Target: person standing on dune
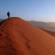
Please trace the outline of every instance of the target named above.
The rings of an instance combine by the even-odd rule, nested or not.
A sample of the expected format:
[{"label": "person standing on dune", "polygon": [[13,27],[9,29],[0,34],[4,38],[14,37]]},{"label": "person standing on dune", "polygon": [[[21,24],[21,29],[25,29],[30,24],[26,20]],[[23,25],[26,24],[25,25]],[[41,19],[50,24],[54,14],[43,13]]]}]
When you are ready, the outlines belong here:
[{"label": "person standing on dune", "polygon": [[10,16],[10,12],[8,10],[7,15],[9,19]]}]

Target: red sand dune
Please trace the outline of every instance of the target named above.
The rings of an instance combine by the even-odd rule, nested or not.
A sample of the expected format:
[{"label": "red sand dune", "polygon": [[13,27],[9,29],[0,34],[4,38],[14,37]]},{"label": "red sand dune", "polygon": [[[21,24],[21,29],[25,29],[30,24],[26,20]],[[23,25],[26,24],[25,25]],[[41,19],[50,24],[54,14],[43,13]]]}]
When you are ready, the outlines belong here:
[{"label": "red sand dune", "polygon": [[41,28],[40,29],[50,34],[51,36],[52,34],[55,38],[55,32],[46,30]]},{"label": "red sand dune", "polygon": [[1,32],[0,37],[0,55],[55,55],[55,38],[49,34],[44,31],[40,30],[42,29],[32,27],[31,25],[20,18],[18,17],[12,17],[8,19],[4,22],[2,24],[0,27],[0,34]]}]

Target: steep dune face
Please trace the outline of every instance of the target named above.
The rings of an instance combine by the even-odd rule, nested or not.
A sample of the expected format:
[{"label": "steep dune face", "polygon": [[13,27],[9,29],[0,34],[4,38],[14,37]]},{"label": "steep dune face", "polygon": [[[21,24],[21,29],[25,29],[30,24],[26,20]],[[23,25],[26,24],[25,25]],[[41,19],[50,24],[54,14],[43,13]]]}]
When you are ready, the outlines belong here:
[{"label": "steep dune face", "polygon": [[[38,28],[35,28],[31,26],[31,25],[23,20],[17,17],[12,17],[9,19],[6,20],[5,22],[3,22],[0,29],[2,30],[0,32],[6,33],[1,35],[2,38],[3,36],[7,38],[4,38],[4,41],[3,40],[1,40],[3,42],[3,44],[0,44],[2,46],[4,47],[5,46],[6,47],[0,50],[0,53],[1,55],[55,55],[55,38],[47,33]],[[3,53],[1,53],[1,50],[2,50],[2,52],[4,52],[4,54]],[[2,35],[4,35],[2,36]],[[5,50],[7,50],[5,51]],[[6,40],[6,41],[5,41]],[[4,43],[5,43],[5,44]]]}]

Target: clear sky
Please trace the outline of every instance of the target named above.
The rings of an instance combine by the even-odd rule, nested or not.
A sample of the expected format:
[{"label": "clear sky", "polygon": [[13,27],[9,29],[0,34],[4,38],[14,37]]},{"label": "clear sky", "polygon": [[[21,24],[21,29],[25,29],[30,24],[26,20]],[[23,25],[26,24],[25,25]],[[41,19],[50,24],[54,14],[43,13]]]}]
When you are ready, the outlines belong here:
[{"label": "clear sky", "polygon": [[10,11],[12,17],[13,16],[18,16],[22,17],[27,20],[33,20],[46,21],[55,21],[55,0],[0,0],[0,18],[4,18],[8,16],[6,16],[7,11]]}]

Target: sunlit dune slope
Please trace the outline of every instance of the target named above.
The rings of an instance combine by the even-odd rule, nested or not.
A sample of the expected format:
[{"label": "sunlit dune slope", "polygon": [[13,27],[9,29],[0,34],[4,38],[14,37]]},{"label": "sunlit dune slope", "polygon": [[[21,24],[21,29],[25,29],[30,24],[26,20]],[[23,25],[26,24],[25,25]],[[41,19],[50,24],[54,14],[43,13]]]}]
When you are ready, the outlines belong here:
[{"label": "sunlit dune slope", "polygon": [[[2,33],[3,35],[1,37],[3,37],[4,38],[4,41],[3,40],[1,40],[3,42],[3,44],[0,44],[0,46],[3,46],[4,47],[5,46],[6,48],[2,48],[0,49],[0,53],[1,55],[6,55],[6,54],[9,55],[10,54],[10,55],[55,55],[55,38],[49,34],[44,31],[43,31],[40,29],[39,28],[35,28],[31,26],[30,24],[18,17],[12,17],[8,19],[5,22],[3,22],[0,28],[2,31],[0,31],[0,32],[4,32]],[[3,33],[5,33],[4,35]],[[1,52],[3,52],[2,54]],[[5,38],[5,37],[7,37]],[[5,41],[6,40],[6,41]],[[3,54],[4,53],[4,54]]]}]

